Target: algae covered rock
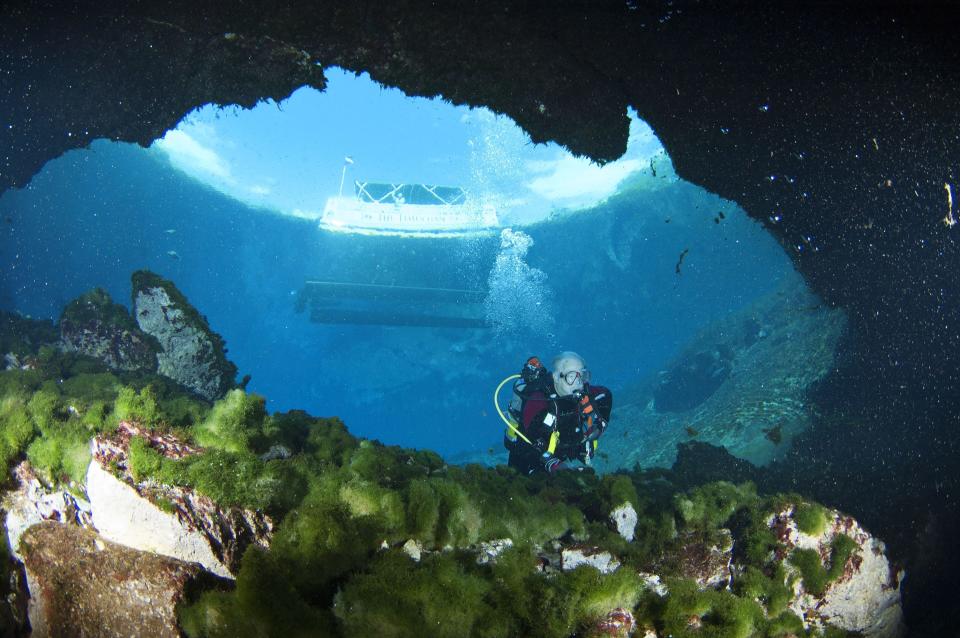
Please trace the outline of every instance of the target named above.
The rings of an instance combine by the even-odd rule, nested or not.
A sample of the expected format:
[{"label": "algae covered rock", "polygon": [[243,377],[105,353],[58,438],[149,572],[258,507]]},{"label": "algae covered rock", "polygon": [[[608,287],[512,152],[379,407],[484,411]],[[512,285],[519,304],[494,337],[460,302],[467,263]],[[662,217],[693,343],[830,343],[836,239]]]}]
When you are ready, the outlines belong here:
[{"label": "algae covered rock", "polygon": [[157,369],[157,353],[160,349],[158,342],[140,329],[124,307],[113,302],[108,293],[102,289],[97,288],[68,303],[59,320],[61,346],[63,350],[87,355],[99,360],[111,368],[119,370],[153,372]]},{"label": "algae covered rock", "polygon": [[92,531],[53,522],[44,522],[33,526],[23,534],[24,560],[31,597],[29,611],[33,637],[72,636],[127,637],[131,635],[174,638],[180,636],[175,607],[185,599],[189,589],[216,586],[217,582],[198,565],[151,553],[130,549],[103,539]]},{"label": "algae covered rock", "polygon": [[166,458],[179,459],[199,453],[198,449],[179,441],[176,437],[147,430],[123,421],[113,436],[98,436],[91,443],[92,459],[87,472],[86,485],[94,527],[107,539],[134,548],[197,563],[218,576],[232,579],[238,570],[243,552],[252,545],[269,547],[274,523],[269,517],[259,512],[221,505],[189,488],[149,481],[137,481],[130,471],[131,440]]},{"label": "algae covered rock", "polygon": [[220,398],[236,385],[237,367],[226,359],[226,349],[222,338],[210,329],[207,321],[187,300],[173,283],[149,271],[137,271],[132,275],[134,316],[140,329],[156,338],[162,349],[157,355],[158,371],[209,400]]},{"label": "algae covered rock", "polygon": [[782,544],[777,556],[786,558],[788,581],[792,586],[793,597],[788,606],[803,619],[806,627],[819,629],[828,624],[870,638],[892,638],[903,634],[900,582],[903,575],[892,566],[885,555],[885,545],[862,528],[854,518],[815,504],[798,503],[784,508],[770,517],[768,524]]}]

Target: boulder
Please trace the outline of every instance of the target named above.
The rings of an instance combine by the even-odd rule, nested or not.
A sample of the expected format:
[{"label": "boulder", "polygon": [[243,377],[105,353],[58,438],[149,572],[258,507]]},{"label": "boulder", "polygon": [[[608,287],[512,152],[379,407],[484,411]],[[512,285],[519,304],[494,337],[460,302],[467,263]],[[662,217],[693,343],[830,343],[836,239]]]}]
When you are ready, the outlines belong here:
[{"label": "boulder", "polygon": [[237,367],[226,359],[226,349],[222,338],[210,329],[207,321],[187,300],[173,283],[147,271],[138,271],[133,274],[133,300],[134,316],[140,329],[154,337],[160,343],[161,351],[157,355],[158,371],[209,400],[216,400],[236,385]]},{"label": "boulder", "polygon": [[[823,529],[812,535],[800,530],[796,520],[797,507],[791,505],[772,515],[768,522],[785,548],[778,557],[786,559],[784,564],[788,567],[788,581],[793,580],[794,597],[790,604],[791,610],[803,619],[807,628],[822,628],[826,623],[867,638],[896,638],[904,634],[900,593],[900,584],[903,574],[892,567],[885,555],[885,545],[861,527],[856,520],[835,510],[826,510]],[[841,534],[853,540],[855,546],[836,579],[826,585],[822,592],[810,591],[789,559],[794,550],[816,550],[824,564],[830,563],[834,541]]]},{"label": "boulder", "polygon": [[154,372],[157,368],[157,352],[160,348],[156,340],[138,328],[137,324],[122,305],[114,303],[106,291],[96,288],[71,302],[65,307],[59,322],[61,348],[65,351],[83,354],[99,360],[113,369],[131,371]]},{"label": "boulder", "polygon": [[607,472],[635,467],[669,467],[675,462],[677,445],[694,440],[722,447],[738,458],[762,467],[785,456],[793,439],[812,425],[809,391],[833,369],[835,349],[847,323],[843,312],[826,307],[808,291],[799,278],[789,275],[780,288],[740,311],[714,321],[693,338],[666,369],[617,396],[619,402],[602,443],[606,456],[597,458],[598,471]]},{"label": "boulder", "polygon": [[413,539],[408,539],[403,545],[401,549],[405,553],[415,562],[420,562],[424,549],[420,541]]},{"label": "boulder", "polygon": [[188,591],[223,585],[197,565],[167,557],[130,549],[103,539],[93,531],[49,521],[31,527],[22,535],[23,557],[31,597],[29,608],[32,638],[44,638],[48,636],[90,636],[127,638],[132,635],[160,638],[180,636],[175,609]]},{"label": "boulder", "polygon": [[103,537],[111,541],[143,551],[148,551],[200,564],[209,571],[219,576],[231,578],[236,574],[244,550],[253,543],[268,548],[273,534],[273,521],[265,514],[235,507],[220,507],[211,499],[188,488],[164,485],[149,481],[136,481],[130,472],[128,456],[130,437],[142,437],[155,450],[169,458],[178,458],[197,453],[197,449],[180,442],[173,436],[150,431],[123,421],[114,435],[96,437],[91,444],[92,459],[88,469],[86,481],[93,524]]}]

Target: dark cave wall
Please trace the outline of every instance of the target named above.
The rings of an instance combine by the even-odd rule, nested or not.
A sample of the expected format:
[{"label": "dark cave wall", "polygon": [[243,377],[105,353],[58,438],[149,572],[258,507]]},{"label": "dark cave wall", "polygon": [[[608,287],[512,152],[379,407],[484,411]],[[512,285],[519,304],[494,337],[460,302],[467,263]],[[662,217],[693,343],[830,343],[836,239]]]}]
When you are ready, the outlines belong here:
[{"label": "dark cave wall", "polygon": [[[851,313],[851,328],[834,373],[816,394],[824,422],[798,443],[791,466],[782,468],[781,481],[834,504],[858,511],[894,546],[920,546],[915,530],[959,525],[955,499],[960,487],[956,439],[960,352],[957,228],[946,225],[949,186],[958,215],[960,158],[960,22],[955,6],[936,3],[866,3],[572,2],[464,2],[438,7],[428,1],[324,3],[236,3],[148,2],[72,4],[69,12],[58,4],[13,0],[0,9],[0,189],[23,186],[48,160],[99,137],[148,143],[174,125],[192,107],[208,102],[250,105],[263,98],[281,99],[303,83],[324,88],[322,68],[331,64],[362,72],[413,95],[441,95],[456,103],[488,106],[513,117],[536,141],[553,140],[599,161],[614,159],[625,149],[628,124],[624,109],[632,105],[662,139],[680,176],[737,202],[781,242],[815,292]],[[878,505],[876,492],[891,495]]]}]

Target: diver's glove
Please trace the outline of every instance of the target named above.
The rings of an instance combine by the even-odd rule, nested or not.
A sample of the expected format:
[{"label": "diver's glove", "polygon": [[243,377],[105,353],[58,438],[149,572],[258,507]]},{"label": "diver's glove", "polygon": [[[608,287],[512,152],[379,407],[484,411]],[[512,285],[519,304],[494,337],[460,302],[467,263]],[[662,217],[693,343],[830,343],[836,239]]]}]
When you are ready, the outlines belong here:
[{"label": "diver's glove", "polygon": [[550,455],[545,455],[544,462],[544,466],[546,471],[551,474],[561,471],[571,469],[557,457]]}]

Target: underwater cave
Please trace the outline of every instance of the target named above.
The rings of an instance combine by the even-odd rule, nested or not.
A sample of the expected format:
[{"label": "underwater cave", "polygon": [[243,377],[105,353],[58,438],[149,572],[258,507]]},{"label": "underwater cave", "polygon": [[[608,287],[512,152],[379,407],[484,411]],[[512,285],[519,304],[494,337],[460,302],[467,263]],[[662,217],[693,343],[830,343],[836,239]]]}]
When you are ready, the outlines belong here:
[{"label": "underwater cave", "polygon": [[[748,475],[762,490],[796,491],[851,513],[882,538],[908,575],[903,590],[907,626],[918,635],[943,635],[959,622],[948,533],[956,526],[958,353],[955,217],[958,123],[956,11],[949,7],[857,2],[839,16],[834,6],[726,7],[694,2],[602,3],[593,7],[472,5],[456,18],[427,4],[311,8],[287,2],[283,13],[213,7],[198,13],[184,3],[147,3],[119,12],[81,5],[60,15],[23,0],[0,9],[2,67],[10,88],[0,99],[0,173],[4,269],[0,309],[55,321],[67,303],[96,286],[126,306],[131,272],[145,267],[173,281],[226,341],[250,391],[266,397],[268,409],[342,417],[352,434],[442,453],[451,463],[501,464],[500,425],[488,402],[493,387],[530,355],[577,349],[618,398],[597,470],[682,466],[684,446],[708,442],[754,464]],[[441,184],[444,170],[456,182],[511,177],[541,199],[627,158],[639,162],[592,201],[564,201],[512,219],[500,191],[498,225],[464,236],[388,237],[321,229],[320,201],[353,181]],[[343,141],[375,126],[374,95],[454,108],[516,123],[519,152],[551,148],[552,157],[498,158],[513,174],[477,174],[447,149],[431,153],[434,164],[393,159],[393,167]],[[246,112],[184,116],[204,104],[255,107],[259,138],[300,137],[301,147],[335,146],[321,161],[304,154],[276,172],[306,185],[299,201],[265,204],[272,190],[293,197],[295,188],[239,172],[240,157],[264,152],[241,144],[229,166],[203,145],[244,121]],[[352,107],[362,118],[312,141],[306,129],[288,131],[267,113],[325,99],[360,72],[375,90]],[[433,138],[411,116],[376,139],[382,148],[402,152]],[[719,481],[743,466],[721,457],[709,478]],[[630,141],[641,128],[650,147],[630,157]],[[197,161],[220,182],[198,179]],[[305,99],[300,86],[326,91]],[[583,156],[582,172],[563,173]],[[404,204],[418,194],[395,189]]]}]

